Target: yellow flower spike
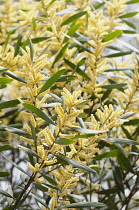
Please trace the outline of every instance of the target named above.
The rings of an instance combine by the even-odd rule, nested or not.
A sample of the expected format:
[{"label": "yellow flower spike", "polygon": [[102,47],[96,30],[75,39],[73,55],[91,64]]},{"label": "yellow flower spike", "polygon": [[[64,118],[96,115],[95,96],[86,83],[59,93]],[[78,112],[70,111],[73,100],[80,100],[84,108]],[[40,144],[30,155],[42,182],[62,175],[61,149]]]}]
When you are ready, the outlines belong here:
[{"label": "yellow flower spike", "polygon": [[62,104],[57,104],[55,107],[55,111],[56,111],[58,115],[64,116],[65,112],[64,114],[64,110],[61,105]]},{"label": "yellow flower spike", "polygon": [[27,162],[27,165],[29,169],[35,173],[36,171],[35,167],[32,166],[30,162]]},{"label": "yellow flower spike", "polygon": [[44,180],[40,178],[35,177],[34,180],[39,183],[44,183]]},{"label": "yellow flower spike", "polygon": [[37,152],[41,159],[44,160],[45,160],[46,156],[45,158],[45,151],[43,145],[39,145],[37,148]]},{"label": "yellow flower spike", "polygon": [[37,163],[36,162],[35,167],[36,172],[38,172],[40,169],[40,165],[41,164]]},{"label": "yellow flower spike", "polygon": [[20,138],[25,142],[31,145],[34,145],[34,140],[25,138],[26,137],[21,136]]}]

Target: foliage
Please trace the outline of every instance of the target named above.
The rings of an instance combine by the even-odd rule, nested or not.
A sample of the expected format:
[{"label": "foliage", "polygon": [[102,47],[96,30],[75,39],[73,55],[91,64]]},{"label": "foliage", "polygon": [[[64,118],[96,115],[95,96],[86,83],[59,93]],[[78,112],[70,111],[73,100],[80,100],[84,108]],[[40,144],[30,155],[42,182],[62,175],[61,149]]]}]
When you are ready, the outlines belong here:
[{"label": "foliage", "polygon": [[[113,209],[118,210],[139,208],[138,190],[139,182],[138,158],[139,150],[139,50],[123,40],[125,34],[133,35],[139,42],[139,38],[136,34],[136,27],[132,22],[130,18],[138,14],[137,10],[126,14],[127,6],[139,2],[135,0],[111,0],[103,1],[81,0],[34,0],[30,1],[18,0],[3,0],[0,4],[0,89],[0,111],[0,136],[1,170],[0,174],[1,188],[0,206],[2,210],[29,209],[41,210],[76,209]],[[123,30],[126,24],[129,30]]]}]

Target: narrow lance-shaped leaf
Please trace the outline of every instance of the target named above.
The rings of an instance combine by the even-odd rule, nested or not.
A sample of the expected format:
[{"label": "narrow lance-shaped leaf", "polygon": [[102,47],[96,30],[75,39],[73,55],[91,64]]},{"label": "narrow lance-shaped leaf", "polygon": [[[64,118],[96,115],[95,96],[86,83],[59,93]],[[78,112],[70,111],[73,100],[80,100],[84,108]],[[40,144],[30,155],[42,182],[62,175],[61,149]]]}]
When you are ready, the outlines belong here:
[{"label": "narrow lance-shaped leaf", "polygon": [[87,11],[82,11],[84,12],[80,12],[70,17],[64,21],[61,25],[61,26],[66,25],[76,20],[86,14],[87,14]]},{"label": "narrow lance-shaped leaf", "polygon": [[95,134],[107,132],[107,130],[101,130],[103,131],[99,130],[94,130],[82,128],[72,127],[70,127],[71,129],[81,133],[91,134]]},{"label": "narrow lance-shaped leaf", "polygon": [[34,52],[33,46],[32,42],[28,36],[29,41],[30,53],[30,57],[32,62],[33,62]]},{"label": "narrow lance-shaped leaf", "polygon": [[18,38],[17,42],[15,46],[15,51],[14,56],[17,56],[21,45],[22,36],[21,33],[18,37]]},{"label": "narrow lance-shaped leaf", "polygon": [[37,196],[32,193],[30,193],[32,197],[34,197],[37,202],[41,203],[44,207],[48,208],[48,207],[44,201],[39,197],[41,196]]},{"label": "narrow lance-shaped leaf", "polygon": [[19,166],[11,160],[8,158],[3,154],[1,154],[7,161],[8,159],[8,163],[9,162],[13,165],[19,170],[25,174],[29,176],[30,175]]},{"label": "narrow lance-shaped leaf", "polygon": [[92,51],[90,50],[84,45],[76,39],[75,39],[71,37],[66,34],[65,35],[65,36],[72,40],[76,45],[80,47],[85,51],[90,52],[88,53],[92,53]]},{"label": "narrow lance-shaped leaf", "polygon": [[4,52],[8,44],[10,37],[12,33],[12,31],[9,31],[7,34],[6,40],[5,41],[4,50]]},{"label": "narrow lance-shaped leaf", "polygon": [[[78,23],[80,24],[74,25],[68,30],[68,31],[67,35],[71,37],[73,36],[78,29],[82,24],[83,23]],[[65,37],[63,41],[64,44],[66,42],[70,39],[67,37]]]},{"label": "narrow lance-shaped leaf", "polygon": [[128,21],[124,20],[122,21],[125,23],[130,27],[136,30],[136,26],[132,23]]},{"label": "narrow lance-shaped leaf", "polygon": [[77,142],[74,140],[69,139],[65,138],[60,138],[56,140],[55,143],[61,145],[67,145],[72,144]]},{"label": "narrow lance-shaped leaf", "polygon": [[131,54],[133,52],[131,51],[128,51],[124,52],[114,53],[104,56],[109,58],[114,57],[119,57]]},{"label": "narrow lance-shaped leaf", "polygon": [[106,89],[119,89],[124,87],[128,84],[124,83],[118,84],[117,82],[117,84],[105,85],[101,86],[101,88]]},{"label": "narrow lance-shaped leaf", "polygon": [[0,172],[0,177],[10,176],[9,175],[11,174],[7,171],[2,171],[4,172]]},{"label": "narrow lance-shaped leaf", "polygon": [[123,154],[119,152],[117,157],[118,161],[118,162],[123,170],[129,171],[130,172],[134,174],[135,173],[131,164],[128,158],[123,155]]},{"label": "narrow lance-shaped leaf", "polygon": [[13,149],[13,147],[12,146],[8,144],[3,144],[5,145],[0,145],[0,152],[7,150]]},{"label": "narrow lance-shaped leaf", "polygon": [[92,207],[100,207],[98,208],[106,206],[105,205],[105,204],[98,202],[77,202],[79,203],[74,203],[68,204],[61,206],[64,208],[77,208]]},{"label": "narrow lance-shaped leaf", "polygon": [[70,164],[74,166],[75,167],[85,170],[89,172],[96,173],[96,171],[92,169],[87,166],[80,163],[74,160],[68,158],[60,155],[56,155],[57,158],[67,163],[68,164]]},{"label": "narrow lance-shaped leaf", "polygon": [[50,177],[44,174],[41,174],[49,183],[53,185],[57,185],[56,181]]},{"label": "narrow lance-shaped leaf", "polygon": [[139,3],[139,0],[133,0],[126,2],[126,4],[134,4]]},{"label": "narrow lance-shaped leaf", "polygon": [[139,142],[134,141],[129,139],[119,138],[104,138],[100,139],[108,142],[115,143],[116,143],[124,145],[139,145]]},{"label": "narrow lance-shaped leaf", "polygon": [[138,119],[134,119],[127,121],[129,122],[124,122],[123,126],[124,125],[139,125],[139,119],[137,118]]},{"label": "narrow lance-shaped leaf", "polygon": [[134,16],[138,14],[138,12],[131,12],[133,13],[128,13],[121,16],[118,18],[129,18]]},{"label": "narrow lance-shaped leaf", "polygon": [[30,104],[26,103],[21,104],[29,110],[35,113],[36,115],[44,120],[49,123],[55,125],[54,121],[42,111],[34,106]]},{"label": "narrow lance-shaped leaf", "polygon": [[31,39],[32,43],[34,44],[39,43],[46,40],[50,38],[51,37],[39,37]]},{"label": "narrow lance-shaped leaf", "polygon": [[14,107],[19,104],[20,104],[20,101],[17,99],[13,100],[0,103],[0,109],[9,108],[10,107]]},{"label": "narrow lance-shaped leaf", "polygon": [[124,187],[122,178],[122,174],[120,168],[116,165],[115,164],[113,160],[111,158],[110,160],[111,164],[114,178],[116,184],[119,190],[124,194]]},{"label": "narrow lance-shaped leaf", "polygon": [[30,149],[26,147],[19,145],[17,146],[22,149],[27,152],[27,153],[31,155],[39,158],[39,155],[37,153]]},{"label": "narrow lance-shaped leaf", "polygon": [[0,85],[3,85],[9,83],[13,81],[13,79],[7,78],[0,78]]},{"label": "narrow lance-shaped leaf", "polygon": [[12,127],[8,126],[6,126],[5,129],[6,130],[12,133],[14,133],[20,135],[29,135],[26,131]]},{"label": "narrow lance-shaped leaf", "polygon": [[5,67],[0,66],[0,73],[4,72],[8,70],[8,68],[3,68]]},{"label": "narrow lance-shaped leaf", "polygon": [[0,190],[0,194],[1,194],[7,197],[13,198],[10,194],[5,191],[1,189]]},{"label": "narrow lance-shaped leaf", "polygon": [[122,31],[121,30],[118,30],[114,31],[106,35],[102,40],[102,42],[107,42],[113,39],[122,34]]},{"label": "narrow lance-shaped leaf", "polygon": [[64,59],[65,63],[71,68],[75,71],[78,73],[76,74],[78,74],[84,78],[90,80],[91,80],[85,72],[83,71],[76,65],[70,61],[66,59]]},{"label": "narrow lance-shaped leaf", "polygon": [[68,44],[67,42],[57,55],[52,65],[52,69],[53,68],[55,63],[59,61],[60,59],[64,54],[68,46]]},{"label": "narrow lance-shaped leaf", "polygon": [[93,158],[95,159],[99,159],[98,160],[100,159],[112,157],[116,157],[118,154],[118,150],[111,150],[113,151],[103,153],[103,154],[97,155]]},{"label": "narrow lance-shaped leaf", "polygon": [[12,72],[8,70],[9,71],[6,71],[5,75],[6,74],[16,80],[20,82],[27,83],[26,80]]},{"label": "narrow lance-shaped leaf", "polygon": [[59,78],[65,71],[66,70],[59,70],[59,71],[52,75],[46,82],[42,87],[38,94],[39,94],[45,91],[51,87]]}]

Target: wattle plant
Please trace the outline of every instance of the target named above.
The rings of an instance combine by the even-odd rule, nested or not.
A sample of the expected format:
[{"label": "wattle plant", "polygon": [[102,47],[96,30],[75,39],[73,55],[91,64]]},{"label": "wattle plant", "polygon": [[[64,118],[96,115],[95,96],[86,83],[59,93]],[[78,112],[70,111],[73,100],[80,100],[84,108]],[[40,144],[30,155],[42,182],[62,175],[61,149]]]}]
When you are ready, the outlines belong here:
[{"label": "wattle plant", "polygon": [[124,41],[125,37],[135,37],[137,44],[139,40],[132,18],[138,17],[138,11],[127,12],[132,4],[138,5],[139,0],[93,0],[34,0],[30,1],[20,0],[3,0],[0,4],[0,96],[0,150],[1,154],[0,191],[0,209],[5,210],[24,210],[28,209],[43,210],[87,209],[118,210],[139,209],[139,203],[138,187],[139,183],[139,162],[138,158],[139,152],[139,55],[138,45],[134,46],[128,41]]}]

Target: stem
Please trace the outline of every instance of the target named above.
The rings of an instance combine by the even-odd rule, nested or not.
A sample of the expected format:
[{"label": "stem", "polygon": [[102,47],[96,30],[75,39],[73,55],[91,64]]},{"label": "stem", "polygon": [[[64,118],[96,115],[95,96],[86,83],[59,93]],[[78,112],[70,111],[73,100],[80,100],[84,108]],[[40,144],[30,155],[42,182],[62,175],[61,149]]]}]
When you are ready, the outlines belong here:
[{"label": "stem", "polygon": [[137,173],[137,177],[134,185],[130,193],[125,199],[123,202],[121,209],[122,210],[122,209],[126,204],[125,210],[128,210],[128,206],[130,201],[132,197],[138,190],[139,181],[139,177]]},{"label": "stem", "polygon": [[13,208],[11,209],[14,210],[15,210],[18,204],[22,198],[23,196],[26,192],[29,187],[33,181],[35,177],[36,173],[35,174],[33,173],[29,180],[28,181],[28,182],[25,186],[23,190],[17,199]]}]

